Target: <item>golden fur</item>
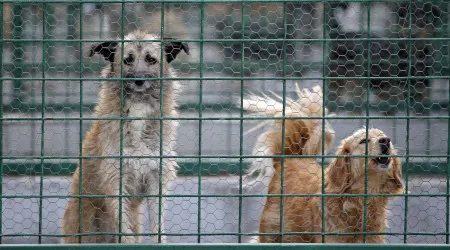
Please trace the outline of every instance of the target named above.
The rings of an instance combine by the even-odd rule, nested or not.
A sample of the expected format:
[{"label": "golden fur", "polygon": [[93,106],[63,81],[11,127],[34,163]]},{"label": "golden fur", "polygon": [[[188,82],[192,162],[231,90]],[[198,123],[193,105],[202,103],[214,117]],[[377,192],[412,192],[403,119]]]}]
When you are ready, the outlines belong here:
[{"label": "golden fur", "polygon": [[[271,177],[268,194],[281,194],[281,183],[282,159],[275,156],[280,154],[309,156],[313,158],[287,158],[283,160],[284,177],[283,194],[299,194],[296,196],[283,198],[283,232],[293,234],[283,235],[283,242],[300,243],[322,243],[322,196],[322,170],[315,156],[322,154],[322,130],[325,131],[324,155],[334,140],[334,132],[329,124],[325,123],[326,127],[322,129],[322,120],[310,119],[301,119],[301,117],[313,117],[328,113],[322,109],[322,101],[321,88],[317,86],[309,96],[306,90],[298,91],[300,100],[296,102],[288,100],[285,107],[286,117],[298,115],[299,119],[285,119],[285,146],[282,151],[282,139],[281,120],[277,121],[275,128],[262,134],[258,139],[254,151],[254,155],[276,155],[270,159],[255,160],[246,178],[250,184],[262,180],[262,177]],[[366,129],[361,129],[342,141],[337,151],[336,156],[324,172],[325,194],[365,194],[365,158],[360,156],[365,154],[366,146],[363,142],[366,137]],[[405,190],[400,177],[401,171],[401,163],[389,138],[379,129],[368,129],[368,154],[375,157],[368,157],[368,181],[367,194],[398,194]],[[325,236],[325,243],[363,243],[363,234],[357,234],[363,232],[364,196],[335,196],[324,198],[325,232],[357,233],[353,235],[338,236],[334,235]],[[273,234],[259,236],[259,242],[268,243],[280,243],[280,197],[268,197],[260,219],[259,232]],[[385,232],[388,197],[375,196],[367,198],[366,232]],[[246,102],[245,109],[274,116],[279,115],[282,109],[282,104],[269,98],[252,96]],[[384,235],[367,235],[367,243],[384,243]],[[317,194],[317,196],[301,196],[301,194]],[[297,115],[292,115],[292,110],[296,110]],[[279,111],[271,113],[271,109]],[[385,151],[388,144],[389,150]],[[384,146],[382,151],[380,144]],[[310,232],[315,234],[303,234]]]},{"label": "golden fur", "polygon": [[[290,119],[284,119],[285,137],[284,154],[289,155],[321,155],[323,150],[326,155],[334,140],[334,131],[327,120],[320,119],[324,114],[328,116],[328,111],[322,108],[323,98],[323,92],[321,87],[317,85],[311,91],[307,89],[300,89],[297,84],[296,91],[298,100],[287,98],[284,115]],[[269,123],[274,129],[268,131],[260,135],[253,150],[253,154],[264,156],[281,154],[282,128],[283,123],[281,119],[269,120],[260,124],[257,128]],[[259,113],[269,117],[282,117],[283,113],[283,107],[282,98],[278,96],[273,97],[253,95],[244,100],[244,109],[250,111]],[[245,178],[245,185],[253,185],[257,182],[261,182],[265,178],[271,178],[274,173],[273,160],[269,158],[262,158],[254,161]],[[317,117],[317,119],[294,119],[288,117],[303,117],[312,118]],[[322,147],[323,134],[325,142]],[[326,127],[323,128],[323,122]]]},{"label": "golden fur", "polygon": [[[120,158],[108,158],[108,156],[120,156],[120,120],[102,119],[93,122],[83,141],[82,156],[102,156],[106,158],[82,158],[82,177],[78,167],[74,173],[70,195],[80,195],[80,177],[82,186],[81,195],[137,195],[142,194],[159,195],[159,180],[160,162],[158,158],[132,158],[143,156],[160,156],[160,140],[163,140],[163,155],[174,155],[173,148],[177,123],[173,120],[163,120],[163,134],[160,136],[160,120],[123,120],[123,145],[122,155],[127,157],[122,160],[122,190],[119,190],[120,182]],[[163,111],[165,117],[176,117],[175,91],[179,88],[177,81],[169,80],[160,81],[148,79],[138,80],[131,79],[122,81],[103,81],[95,111],[97,118],[116,118],[121,116],[121,91],[124,95],[123,104],[123,117],[152,118],[160,118],[160,89],[163,88]],[[125,42],[123,46],[117,42],[106,42],[93,46],[90,52],[90,57],[97,53],[102,55],[110,62],[101,73],[104,78],[118,78],[122,76],[126,78],[156,78],[160,76],[161,47],[159,42],[144,42],[159,39],[158,36],[139,31],[126,35],[125,40],[143,40],[143,42]],[[81,203],[82,212],[81,225],[79,215],[80,198],[70,198],[62,222],[63,234],[78,234],[81,226],[81,233],[95,233],[100,232],[105,234],[82,236],[81,243],[111,243],[118,242],[118,237],[114,235],[119,232],[119,197],[84,197]],[[142,233],[141,209],[143,198],[122,197],[122,233]],[[182,49],[188,54],[188,48],[186,44],[168,41],[165,45],[165,57],[163,65],[163,77],[176,77],[169,64]],[[167,182],[174,179],[177,165],[173,159],[162,158],[162,195],[167,191]],[[149,214],[150,233],[158,233],[158,211],[159,197],[146,197]],[[140,236],[122,236],[123,243],[140,243]],[[79,243],[79,236],[71,236],[63,238],[63,243]],[[122,48],[124,57],[123,74],[121,73],[122,63]],[[152,242],[158,242],[157,237],[152,235]],[[162,198],[162,205],[164,209],[164,198]]]},{"label": "golden fur", "polygon": [[[284,197],[283,222],[283,232],[314,232],[318,234],[288,235],[283,236],[283,242],[321,243],[323,238],[319,235],[322,230],[322,199],[320,195],[322,191],[322,171],[320,165],[313,159],[285,159],[284,164],[284,194],[318,194],[318,196],[302,197]],[[358,143],[366,137],[364,128],[342,141],[336,155],[345,158],[336,158],[329,165],[325,171],[325,194],[364,194],[365,166],[365,159],[361,157],[349,157],[353,155],[364,155],[366,145]],[[325,232],[356,233],[363,232],[364,196],[324,197],[325,207]],[[390,162],[387,168],[380,166],[374,158],[368,160],[368,177],[367,194],[397,194],[403,192],[404,187],[400,178],[401,164],[399,158],[390,156]],[[366,232],[384,232],[386,225],[386,216],[389,197],[376,196],[367,198]],[[280,231],[280,197],[268,197],[260,222],[260,233],[276,233]],[[369,155],[380,155],[379,140],[387,136],[381,131],[376,129],[369,129],[368,139],[370,138],[368,149]],[[363,243],[363,234],[354,235],[340,236],[330,235],[325,237],[325,243]],[[274,159],[275,174],[272,179],[269,186],[269,194],[279,194],[281,185],[281,165],[280,160]],[[368,235],[366,243],[384,243],[384,235]],[[280,242],[280,236],[260,236],[260,242]],[[395,150],[392,146],[390,155],[396,155]]]},{"label": "golden fur", "polygon": [[[322,173],[320,165],[313,159],[285,159],[284,164],[284,194],[318,194],[318,196],[304,197],[285,197],[284,201],[283,232],[315,232],[319,234],[291,235],[283,236],[283,242],[321,243],[323,238],[319,235],[322,230],[321,194],[322,190]],[[325,171],[325,194],[364,194],[365,166],[365,159],[361,157],[349,157],[353,155],[364,155],[366,145],[358,143],[366,137],[365,129],[361,129],[342,141],[336,155],[345,158],[336,158],[329,165]],[[363,232],[364,196],[324,197],[325,207],[325,232],[356,233]],[[376,162],[375,158],[368,158],[368,181],[367,194],[400,194],[404,189],[400,176],[401,170],[401,163],[399,158],[390,156],[390,164],[385,168]],[[367,197],[367,215],[366,220],[367,224],[366,232],[384,232],[386,225],[386,215],[389,198],[380,196]],[[260,222],[260,233],[278,233],[280,229],[280,198],[274,197],[268,197]],[[368,137],[370,141],[368,147],[369,155],[381,155],[379,140],[387,137],[382,131],[375,129],[369,129]],[[340,236],[330,235],[325,237],[325,243],[363,243],[363,234],[354,235]],[[275,174],[270,182],[269,194],[279,194],[281,185],[281,165],[279,160],[274,159]],[[366,243],[384,243],[384,235],[368,235]],[[280,236],[260,236],[260,242],[280,242]],[[397,151],[391,146],[390,155],[395,155]]]}]

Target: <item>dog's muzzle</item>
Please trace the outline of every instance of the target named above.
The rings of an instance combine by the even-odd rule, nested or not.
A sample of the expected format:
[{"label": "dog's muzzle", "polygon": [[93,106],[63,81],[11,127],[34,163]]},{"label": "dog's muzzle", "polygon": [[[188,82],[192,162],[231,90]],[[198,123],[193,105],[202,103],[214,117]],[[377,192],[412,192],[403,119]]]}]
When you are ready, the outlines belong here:
[{"label": "dog's muzzle", "polygon": [[[130,73],[126,74],[125,78],[156,78],[156,76],[155,75],[142,72],[133,72],[135,73]],[[144,79],[136,79],[138,80],[134,80],[134,84],[139,87],[143,85],[147,81]]]},{"label": "dog's muzzle", "polygon": [[[384,137],[379,139],[379,144],[381,152],[381,155],[390,155],[391,148],[390,147],[390,142],[391,142],[390,138],[386,137]],[[388,166],[390,162],[390,158],[388,157],[379,157],[375,158],[375,160],[377,163],[377,164],[383,166],[381,167],[386,167]]]}]

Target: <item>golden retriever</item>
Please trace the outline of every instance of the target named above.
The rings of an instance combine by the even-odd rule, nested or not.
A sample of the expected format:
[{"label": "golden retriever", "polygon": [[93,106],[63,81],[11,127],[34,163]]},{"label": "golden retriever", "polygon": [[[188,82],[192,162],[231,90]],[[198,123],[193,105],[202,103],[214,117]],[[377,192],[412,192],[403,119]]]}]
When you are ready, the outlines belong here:
[{"label": "golden retriever", "polygon": [[[275,156],[268,160],[256,161],[246,177],[260,181],[263,176],[271,176],[268,194],[281,194],[281,174],[284,169],[283,193],[291,195],[283,198],[283,211],[282,226],[280,225],[281,203],[280,197],[272,196],[267,198],[260,221],[259,235],[259,242],[268,243],[279,243],[283,232],[282,242],[299,243],[322,243],[322,217],[324,213],[324,233],[341,233],[345,235],[330,234],[325,236],[325,243],[364,243],[364,232],[379,233],[366,235],[366,243],[384,243],[383,233],[386,226],[386,219],[387,207],[390,197],[382,196],[369,196],[364,204],[366,162],[367,160],[367,194],[398,194],[403,192],[404,188],[401,178],[401,163],[399,158],[395,157],[396,151],[389,137],[377,129],[361,129],[342,141],[336,153],[337,157],[332,161],[324,172],[324,188],[325,194],[333,194],[322,199],[322,168],[316,161],[316,157],[321,154],[322,144],[316,140],[322,138],[321,130],[325,131],[325,154],[333,139],[331,126],[327,125],[322,129],[322,121],[313,119],[304,119],[299,118],[285,120],[284,141],[284,155],[296,155],[311,156],[311,158],[289,158],[275,157],[282,153],[282,132],[279,125],[276,129],[263,133],[259,138],[254,151]],[[319,109],[317,99],[308,104],[304,99],[295,105],[306,111],[311,107],[326,114],[326,110]],[[259,104],[260,113],[262,104],[253,101],[259,98],[251,97],[247,102],[251,105]],[[294,102],[288,101],[285,111],[290,111]],[[366,214],[366,227],[364,231],[364,205],[367,207]],[[316,116],[314,112],[303,112],[303,115]],[[274,107],[273,100],[268,100],[268,104]],[[368,157],[364,157],[367,147]],[[336,194],[346,194],[346,196],[336,196]],[[259,171],[257,178],[252,176]],[[322,201],[325,209],[322,214]],[[290,112],[286,112],[286,116],[290,117]],[[258,111],[247,106],[249,110]],[[304,94],[300,99],[305,98]]]}]

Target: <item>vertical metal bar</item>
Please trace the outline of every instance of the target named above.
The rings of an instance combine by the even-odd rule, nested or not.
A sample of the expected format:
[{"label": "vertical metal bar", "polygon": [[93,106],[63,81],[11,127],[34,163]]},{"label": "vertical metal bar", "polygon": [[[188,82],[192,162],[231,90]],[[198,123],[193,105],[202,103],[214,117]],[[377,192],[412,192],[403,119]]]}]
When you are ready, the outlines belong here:
[{"label": "vertical metal bar", "polygon": [[[243,119],[240,119],[240,148],[239,153],[241,157],[239,159],[240,168],[239,179],[239,204],[238,227],[238,243],[241,243],[242,239],[241,236],[242,230],[241,226],[242,220],[242,181],[243,171],[242,167],[243,159],[242,157],[243,153]],[[242,118],[244,112],[243,108],[244,90],[244,80],[241,80],[240,83],[240,103],[241,107],[240,112],[240,117]],[[241,58],[240,73],[241,79],[244,75],[244,61],[245,59],[244,54],[245,48],[244,50],[245,43],[241,41]],[[244,39],[245,35],[244,28],[245,30],[244,13],[244,3],[242,3],[241,8],[241,38]]]},{"label": "vertical metal bar", "polygon": [[[124,123],[123,119],[120,119],[119,124],[120,128],[119,161],[119,228],[118,226],[119,232],[119,238],[118,242],[121,243],[122,241],[122,223],[123,217],[122,219],[122,214],[123,206],[122,208],[123,196],[123,131]],[[124,118],[124,80],[123,76],[124,64],[124,41],[125,33],[124,22],[126,13],[125,10],[125,6],[126,6],[124,2],[122,2],[121,7],[122,16],[121,17],[121,51],[121,58],[120,81],[120,118]]]},{"label": "vertical metal bar", "polygon": [[[431,119],[426,119],[426,134],[425,138],[426,142],[425,153],[427,156],[430,155],[431,151]],[[425,108],[423,112],[428,112]],[[431,86],[429,86],[430,88],[431,90]],[[416,103],[414,100],[414,104]],[[430,83],[432,82],[431,80]],[[427,88],[426,86],[425,88]],[[426,101],[425,99],[424,101]],[[426,92],[426,89],[425,90]],[[424,94],[425,96],[425,93]]]},{"label": "vertical metal bar", "polygon": [[[36,93],[35,89],[36,87],[36,83],[32,81],[31,92],[31,103],[32,107],[37,107],[36,102],[37,104],[36,97]],[[31,8],[32,14],[32,18],[31,23],[37,25],[40,21],[41,20],[37,17],[40,15],[37,14],[38,10],[37,6],[36,8]],[[32,155],[36,155],[36,138],[31,136],[30,141],[30,150]],[[32,45],[31,58],[31,63],[33,64],[37,62],[37,46]],[[37,121],[31,121],[30,130],[33,134],[36,129]],[[37,33],[36,29],[32,29],[31,39],[37,39]]]},{"label": "vertical metal bar", "polygon": [[[54,7],[51,7],[56,4],[54,3],[50,4],[48,4],[46,9],[47,15],[47,19],[45,24],[46,26],[47,39],[51,39],[54,38],[54,34],[53,36],[52,33],[56,24],[55,14],[54,11]],[[51,46],[47,44],[46,53],[51,56],[47,56],[47,59],[46,64],[51,65],[49,64],[55,63],[54,60],[49,62],[48,60],[50,60],[53,58],[57,58],[54,56],[55,52],[55,45]],[[51,93],[50,98],[54,96],[55,95]]]},{"label": "vertical metal bar", "polygon": [[[75,24],[76,26],[75,15],[76,11],[75,7],[73,3],[71,3],[66,7],[67,19],[67,34],[66,38],[67,40],[71,40],[75,38],[76,31]],[[81,24],[81,19],[80,21],[80,26]]]},{"label": "vertical metal bar", "polygon": [[[80,79],[79,84],[79,89],[80,95],[79,99],[80,103],[79,110],[79,115],[80,119],[79,124],[79,152],[80,158],[78,163],[79,169],[79,184],[78,182],[79,188],[78,193],[81,195],[83,192],[83,177],[82,173],[83,169],[83,162],[81,157],[83,156],[82,144],[83,142],[83,107],[83,80],[81,80],[83,76],[83,45],[82,41],[83,37],[83,4],[80,0],[79,9],[79,20],[80,24],[79,37],[80,40],[79,45],[79,51],[80,49],[79,55],[80,59],[79,64],[79,75]],[[82,198],[80,195],[78,206],[79,215],[78,218],[78,233],[80,234],[78,238],[79,243],[83,242],[81,234],[83,229],[82,228],[82,221],[83,217],[82,208]]]},{"label": "vertical metal bar", "polygon": [[[41,63],[42,71],[42,87],[41,92],[42,98],[41,96],[42,102],[41,117],[41,150],[40,155],[41,157],[45,156],[45,110],[46,112],[45,104],[46,100],[45,91],[46,80],[45,79],[46,66],[48,61],[48,44],[46,40],[49,39],[48,23],[49,7],[47,3],[43,3],[43,33],[42,56],[42,65]],[[43,203],[43,184],[44,164],[44,160],[45,159],[41,158],[40,175],[40,184],[39,191],[40,195],[39,210],[39,234],[38,241],[40,245],[42,242],[42,225]]]},{"label": "vertical metal bar", "polygon": [[[0,218],[3,218],[3,174],[4,170],[3,159],[3,107],[3,71],[4,70],[0,69],[0,123]],[[1,28],[0,31],[0,66],[3,66],[3,48],[4,44],[3,41],[4,36],[3,32],[3,28]],[[0,27],[3,27],[4,27],[3,16],[4,7],[4,3],[0,1]],[[3,221],[0,224],[0,244],[2,244],[3,226]]]},{"label": "vertical metal bar", "polygon": [[[21,106],[23,101],[23,82],[21,78],[23,74],[24,53],[23,49],[23,45],[20,41],[16,43],[13,43],[13,56],[14,68],[12,72],[14,78],[13,83],[13,99],[10,105],[21,110]],[[23,3],[14,3],[13,6],[13,38],[19,40],[23,38]]]},{"label": "vertical metal bar", "polygon": [[[393,29],[391,34],[396,34],[395,38],[399,38],[402,31],[400,23],[401,23],[399,15],[398,14],[394,16],[394,21],[392,22],[396,25],[393,25],[392,29]],[[393,54],[396,61],[393,63],[398,64],[399,64],[401,60],[399,54],[400,51],[399,42],[391,42],[390,46],[393,46],[394,50],[393,49]],[[393,129],[392,134],[393,138],[397,138],[398,133],[397,128],[398,120],[396,119],[392,119]],[[401,6],[402,2],[398,2],[391,5],[388,5],[389,8],[398,10],[399,6]],[[395,107],[393,108],[389,107],[386,112],[396,113],[399,111],[399,107]],[[394,66],[392,74],[398,77],[400,73],[399,67],[395,67]],[[398,79],[396,83],[396,84],[400,86],[402,80]],[[397,102],[397,106],[399,103],[400,102]]]},{"label": "vertical metal bar", "polygon": [[[161,243],[162,223],[162,215],[163,211],[162,202],[162,184],[163,178],[162,180],[163,172],[163,157],[159,161],[159,193],[158,216],[158,242]],[[164,94],[163,90],[164,86],[163,80],[160,80],[160,118],[161,116],[160,123],[160,156],[164,155],[163,146],[163,139],[164,111],[163,107],[164,101]],[[165,45],[162,41],[164,36],[165,25],[165,15],[164,17],[165,11],[165,3],[161,1],[161,53],[160,75],[162,78],[164,73],[163,69]]]},{"label": "vertical metal bar", "polygon": [[[449,234],[450,232],[450,196],[449,198],[450,190],[450,157],[447,157],[447,172],[446,181],[447,185],[446,192],[446,244],[450,244]],[[447,14],[447,17],[444,21],[444,26],[443,30],[446,35],[447,39],[449,37],[450,31],[449,26],[450,28],[449,22],[450,20]],[[447,119],[448,128],[447,129],[447,155],[450,155],[450,119]],[[446,50],[447,56],[447,69],[450,70],[450,44],[447,40],[447,52]],[[449,7],[450,7],[450,3],[448,3],[444,8],[446,13],[448,13]],[[447,101],[449,101],[450,97],[450,86],[448,86],[448,94]],[[448,115],[449,117],[450,115],[450,109],[448,108],[447,107]]]},{"label": "vertical metal bar", "polygon": [[[449,244],[449,235],[450,229],[449,231],[450,221],[450,196],[449,198],[450,190],[450,157],[447,157],[447,173],[446,180],[447,184],[446,193],[446,244]],[[447,155],[450,155],[450,119],[447,119],[448,128],[447,135]],[[448,43],[447,45],[447,57],[449,69],[450,69],[450,47]],[[450,98],[450,85],[448,88],[448,98]],[[449,117],[450,115],[450,109],[447,108],[448,114]]]},{"label": "vertical metal bar", "polygon": [[[371,27],[370,23],[371,19],[371,12],[370,14],[371,6],[371,2],[366,3],[367,11],[367,35],[368,39],[367,50],[367,76],[368,78],[366,84],[366,117],[365,121],[366,137],[366,141],[368,141],[368,137],[370,110],[370,87],[371,81],[370,83],[371,69]],[[365,160],[364,183],[364,188],[363,213],[363,242],[366,243],[367,237],[367,208],[368,202],[367,204],[368,180],[368,142],[365,145]]]},{"label": "vertical metal bar", "polygon": [[[327,67],[326,63],[327,59],[326,55],[327,47],[326,38],[327,36],[326,31],[327,23],[327,19],[328,3],[323,2],[323,18],[322,51],[323,55],[322,76],[323,102],[324,104],[323,109],[323,115],[324,117],[326,99],[327,99],[325,94],[326,82]],[[321,169],[321,176],[322,174],[321,180],[322,184],[321,189],[321,228],[322,237],[321,238],[322,243],[325,243],[325,196],[324,198],[325,190],[325,164],[323,154],[324,156],[324,145],[325,141],[323,138],[322,142],[322,146]],[[323,119],[322,126],[323,126],[322,133],[324,133],[324,129],[325,119]]]},{"label": "vertical metal bar", "polygon": [[[66,6],[67,20],[67,31],[66,40],[70,40],[74,39],[75,33],[75,10],[74,5],[70,3]],[[69,155],[69,150],[70,122],[66,121],[64,124],[64,139],[65,137],[64,144],[65,142],[64,151],[64,155]],[[65,84],[65,99],[64,104],[70,104],[70,96],[69,92],[70,88],[70,83],[68,80]],[[70,53],[69,49],[65,46],[65,62],[67,66],[71,61],[69,58]],[[65,75],[68,76],[70,75],[70,69],[67,67],[64,71]],[[65,116],[67,117],[70,111],[64,110]],[[82,59],[82,55],[80,55],[80,62]],[[81,101],[79,106],[82,106]],[[81,132],[83,130],[80,130],[80,134]],[[81,92],[80,97],[81,99]],[[80,48],[81,50],[81,45]]]},{"label": "vertical metal bar", "polygon": [[407,67],[408,67],[407,90],[407,103],[406,110],[407,114],[406,123],[406,156],[405,163],[406,167],[405,180],[405,200],[404,223],[404,243],[407,244],[408,220],[408,192],[409,170],[409,165],[410,149],[409,145],[410,141],[409,142],[410,132],[410,113],[411,105],[410,101],[411,95],[411,68],[412,66],[411,61],[412,59],[411,52],[412,24],[412,5],[411,7],[412,2],[408,2],[408,24],[409,28],[408,35],[408,62]]},{"label": "vertical metal bar", "polygon": [[[202,149],[202,121],[203,120],[199,119],[198,129],[199,133],[198,147],[198,157],[199,155],[198,162],[198,202],[197,225],[197,243],[201,243],[201,235],[200,237],[201,229],[201,197],[202,191],[201,193],[202,183],[201,163]],[[200,8],[200,27],[201,25],[200,36],[201,40],[199,45],[200,45],[200,75],[199,73],[200,78],[203,78],[204,62],[204,45],[203,41],[204,37],[204,2],[202,1]],[[200,79],[199,84],[199,118],[202,118],[203,104],[203,81],[204,80]]]},{"label": "vertical metal bar", "polygon": [[281,160],[281,177],[280,200],[280,243],[283,243],[283,239],[284,227],[283,223],[284,217],[284,196],[283,198],[284,190],[284,170],[285,166],[284,161],[285,137],[286,107],[286,38],[287,34],[286,11],[286,2],[283,2],[283,24],[284,28],[283,37],[283,78],[282,82],[283,86],[282,101],[283,99],[282,120],[282,131]]}]

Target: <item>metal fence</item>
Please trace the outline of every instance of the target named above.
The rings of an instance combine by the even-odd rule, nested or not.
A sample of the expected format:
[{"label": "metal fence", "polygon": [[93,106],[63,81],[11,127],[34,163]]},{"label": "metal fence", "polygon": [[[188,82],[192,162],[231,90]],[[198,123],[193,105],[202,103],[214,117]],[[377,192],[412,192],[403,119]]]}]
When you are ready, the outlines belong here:
[{"label": "metal fence", "polygon": [[[265,128],[245,133],[266,118],[250,116],[237,103],[248,93],[276,93],[285,99],[294,95],[296,81],[303,87],[322,86],[325,94],[324,105],[337,116],[323,118],[332,124],[336,134],[336,143],[363,126],[380,128],[390,136],[400,150],[403,176],[407,192],[394,200],[389,208],[388,228],[384,234],[388,243],[426,243],[449,244],[450,228],[449,210],[450,176],[449,110],[450,86],[449,2],[445,0],[431,1],[268,1],[262,0],[232,1],[161,1],[93,0],[76,2],[63,0],[5,0],[0,3],[1,22],[0,39],[1,86],[0,131],[2,216],[0,243],[58,243],[62,237],[61,221],[68,198],[72,174],[84,156],[80,154],[85,133],[90,128],[101,82],[100,71],[108,63],[101,57],[87,57],[92,44],[107,41],[123,42],[124,35],[141,28],[190,45],[190,55],[180,55],[171,65],[177,73],[182,88],[178,97],[179,125],[176,142],[178,177],[170,183],[168,194],[158,194],[167,198],[166,208],[159,208],[165,223],[164,233],[169,243],[245,243],[258,233],[259,219],[267,191],[263,185],[247,191],[240,187],[242,175],[255,158],[252,153],[256,138]],[[143,243],[152,235],[144,221]],[[324,166],[332,156],[322,156]],[[312,249],[321,245],[304,245]],[[266,245],[271,249],[282,246]],[[173,119],[162,116],[161,121]]]}]

